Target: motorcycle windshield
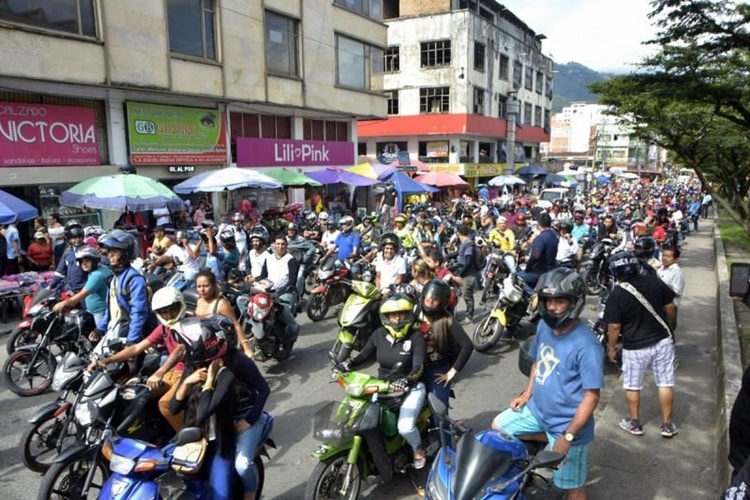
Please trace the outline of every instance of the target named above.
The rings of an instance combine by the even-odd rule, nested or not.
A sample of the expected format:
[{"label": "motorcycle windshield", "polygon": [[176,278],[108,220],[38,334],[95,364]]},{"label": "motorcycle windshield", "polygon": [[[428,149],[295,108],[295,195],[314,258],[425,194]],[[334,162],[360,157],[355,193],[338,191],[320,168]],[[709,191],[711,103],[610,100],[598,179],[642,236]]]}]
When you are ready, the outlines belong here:
[{"label": "motorcycle windshield", "polygon": [[32,298],[27,307],[27,311],[31,309],[35,306],[46,301],[51,297],[57,293],[57,292],[53,290],[49,290],[45,288],[40,288],[37,292]]},{"label": "motorcycle windshield", "polygon": [[513,457],[511,453],[493,448],[483,443],[470,434],[465,434],[458,443],[456,451],[456,464],[454,470],[454,482],[453,491],[455,500],[470,500],[483,497],[480,493],[504,476],[511,466]]}]

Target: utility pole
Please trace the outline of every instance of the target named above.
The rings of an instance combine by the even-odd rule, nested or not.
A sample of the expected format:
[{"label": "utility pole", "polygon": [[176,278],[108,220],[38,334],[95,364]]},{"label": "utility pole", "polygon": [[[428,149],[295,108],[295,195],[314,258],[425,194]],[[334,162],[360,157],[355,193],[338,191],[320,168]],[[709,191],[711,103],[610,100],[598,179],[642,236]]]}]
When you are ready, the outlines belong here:
[{"label": "utility pole", "polygon": [[507,128],[506,133],[506,174],[513,174],[515,163],[515,148],[516,128],[517,118],[520,110],[520,106],[516,96],[516,91],[508,92],[506,119]]}]

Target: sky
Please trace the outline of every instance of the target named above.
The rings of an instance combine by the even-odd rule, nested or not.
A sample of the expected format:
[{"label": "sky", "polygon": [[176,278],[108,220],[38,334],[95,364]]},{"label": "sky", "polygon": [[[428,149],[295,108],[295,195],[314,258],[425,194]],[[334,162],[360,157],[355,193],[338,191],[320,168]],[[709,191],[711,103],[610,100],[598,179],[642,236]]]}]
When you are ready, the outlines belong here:
[{"label": "sky", "polygon": [[532,30],[547,37],[542,43],[542,51],[556,62],[562,64],[574,61],[601,72],[628,73],[635,69],[633,63],[655,51],[655,47],[641,45],[640,43],[653,37],[655,30],[647,16],[650,11],[649,0],[497,0],[526,24]]}]

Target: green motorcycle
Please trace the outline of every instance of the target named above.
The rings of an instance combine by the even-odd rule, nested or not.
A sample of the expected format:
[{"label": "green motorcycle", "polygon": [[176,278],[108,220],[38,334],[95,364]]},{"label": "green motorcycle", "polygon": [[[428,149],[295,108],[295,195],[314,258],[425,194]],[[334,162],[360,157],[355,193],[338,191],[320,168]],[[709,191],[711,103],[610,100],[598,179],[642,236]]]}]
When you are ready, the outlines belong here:
[{"label": "green motorcycle", "polygon": [[[308,481],[305,496],[306,500],[335,499],[356,499],[360,495],[361,481],[377,475],[385,484],[391,481],[394,473],[405,473],[413,463],[412,449],[398,432],[398,409],[406,392],[390,392],[390,383],[360,372],[341,372],[336,375],[337,381],[344,389],[346,396],[342,402],[331,402],[316,413],[313,425],[314,438],[322,443],[313,453],[314,457],[320,460]],[[431,413],[429,407],[425,404],[417,420],[417,426],[422,437],[422,445],[429,461],[440,449],[437,433],[428,433]]]}]

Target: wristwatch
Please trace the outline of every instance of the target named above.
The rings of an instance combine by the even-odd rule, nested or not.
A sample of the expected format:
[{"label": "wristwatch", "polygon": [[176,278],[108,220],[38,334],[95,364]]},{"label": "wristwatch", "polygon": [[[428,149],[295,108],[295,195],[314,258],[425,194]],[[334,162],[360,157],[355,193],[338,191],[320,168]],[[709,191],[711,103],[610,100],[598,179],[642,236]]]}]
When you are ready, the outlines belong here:
[{"label": "wristwatch", "polygon": [[571,443],[574,441],[575,437],[575,435],[569,432],[565,432],[564,434],[564,438],[566,442]]}]

